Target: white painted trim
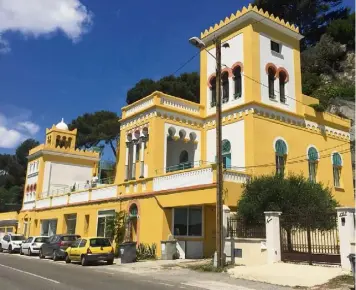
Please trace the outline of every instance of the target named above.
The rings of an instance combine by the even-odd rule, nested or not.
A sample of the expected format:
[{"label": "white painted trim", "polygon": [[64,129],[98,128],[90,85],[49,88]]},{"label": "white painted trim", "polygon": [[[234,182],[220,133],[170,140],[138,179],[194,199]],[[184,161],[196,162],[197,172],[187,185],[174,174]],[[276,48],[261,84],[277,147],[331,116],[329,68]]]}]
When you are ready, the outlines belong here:
[{"label": "white painted trim", "polygon": [[[333,160],[333,155],[334,153],[338,153],[340,155],[341,161],[341,166],[343,166],[343,159],[342,154],[341,154],[337,151],[333,151],[330,156],[331,163],[334,167]],[[341,181],[341,176],[340,179]]]},{"label": "white painted trim", "polygon": [[93,157],[74,154],[69,153],[65,152],[56,152],[47,150],[43,150],[38,152],[37,152],[30,156],[29,155],[29,160],[31,160],[40,156],[45,155],[50,155],[66,157],[71,158],[75,158],[85,160],[95,161],[99,161],[101,159],[98,157]]},{"label": "white painted trim", "polygon": [[306,159],[309,160],[308,152],[310,148],[315,148],[317,152],[318,156],[318,160],[320,159],[320,155],[319,151],[315,145],[311,144],[312,145],[307,146],[306,153]]},{"label": "white painted trim", "polygon": [[276,152],[275,146],[277,141],[280,140],[284,141],[286,145],[287,152],[286,153],[288,156],[289,148],[287,141],[283,138],[284,137],[279,136],[275,138],[273,142],[273,151]]},{"label": "white painted trim", "polygon": [[[180,238],[188,238],[193,239],[198,238],[196,239],[203,238],[204,238],[205,232],[204,233],[205,219],[205,209],[204,205],[194,205],[190,206],[185,206],[173,207],[172,210],[172,218],[171,229],[171,233],[174,237],[175,238],[179,239]],[[202,210],[202,235],[200,236],[189,236],[189,210],[186,212],[188,212],[187,217],[187,235],[179,235],[181,236],[174,235],[174,212],[176,208],[198,208],[199,206]]]}]

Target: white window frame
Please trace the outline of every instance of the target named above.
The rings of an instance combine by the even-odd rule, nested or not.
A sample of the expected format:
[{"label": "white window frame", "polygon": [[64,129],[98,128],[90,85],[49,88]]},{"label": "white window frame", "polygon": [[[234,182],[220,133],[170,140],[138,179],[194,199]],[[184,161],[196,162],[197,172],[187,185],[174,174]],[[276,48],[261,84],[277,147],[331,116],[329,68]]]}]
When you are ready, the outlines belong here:
[{"label": "white window frame", "polygon": [[[205,213],[204,206],[199,205],[195,206],[193,205],[191,206],[184,206],[176,207],[172,208],[172,216],[171,233],[172,233],[174,237],[180,238],[184,238],[195,239],[204,238],[205,232],[204,234],[204,230],[205,224],[204,225]],[[174,222],[175,213],[175,209],[177,208],[188,208],[186,209],[193,208],[201,208],[202,212],[202,229],[201,233],[203,233],[199,236],[189,236],[189,210],[186,212],[188,212],[187,217],[187,235],[174,235],[174,228],[175,220]]]},{"label": "white window frame", "polygon": [[[116,210],[114,209],[101,209],[97,211],[97,216],[96,231],[96,236],[98,233],[97,234],[98,228],[98,221],[100,217],[106,217],[111,216],[113,215],[105,214],[99,214],[99,212],[108,211],[114,211],[114,213],[113,217],[115,218]],[[105,236],[105,232],[104,230],[104,234]]]}]

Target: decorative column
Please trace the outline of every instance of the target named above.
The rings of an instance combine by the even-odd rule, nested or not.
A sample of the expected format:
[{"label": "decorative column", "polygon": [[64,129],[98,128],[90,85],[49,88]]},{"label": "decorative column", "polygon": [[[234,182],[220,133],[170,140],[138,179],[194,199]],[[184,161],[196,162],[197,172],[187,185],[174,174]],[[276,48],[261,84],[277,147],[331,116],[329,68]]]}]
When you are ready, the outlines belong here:
[{"label": "decorative column", "polygon": [[126,146],[125,159],[125,180],[123,181],[128,181],[129,177],[129,152],[130,142],[126,142]]},{"label": "decorative column", "polygon": [[133,149],[132,147],[133,151],[132,149],[133,154],[132,159],[132,168],[131,179],[135,179],[136,177],[136,161],[137,145],[137,139],[135,139],[135,141],[134,139],[132,143]]},{"label": "decorative column", "polygon": [[146,137],[145,136],[141,136],[140,139],[141,143],[140,154],[141,155],[140,158],[140,177],[138,178],[144,178],[144,158],[145,142],[146,140],[145,139]]},{"label": "decorative column", "polygon": [[276,263],[277,262],[281,261],[281,255],[280,232],[280,218],[281,212],[270,211],[268,212],[264,212],[265,216],[266,230],[266,238],[267,254],[267,258],[268,264]]},{"label": "decorative column", "polygon": [[354,249],[352,249],[351,245],[355,240],[355,208],[349,207],[336,207],[337,213],[337,219],[339,235],[340,247],[341,267],[346,270],[351,271],[351,264],[347,255],[351,254]]}]

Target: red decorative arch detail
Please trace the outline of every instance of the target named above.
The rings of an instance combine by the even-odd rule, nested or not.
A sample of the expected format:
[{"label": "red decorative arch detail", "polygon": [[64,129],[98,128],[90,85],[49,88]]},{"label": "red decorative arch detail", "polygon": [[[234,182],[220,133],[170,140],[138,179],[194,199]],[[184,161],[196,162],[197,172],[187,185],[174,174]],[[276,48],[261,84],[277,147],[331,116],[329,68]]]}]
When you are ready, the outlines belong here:
[{"label": "red decorative arch detail", "polygon": [[33,185],[31,183],[30,188],[31,193],[33,190]]},{"label": "red decorative arch detail", "polygon": [[30,191],[30,187],[31,186],[27,185],[26,190],[26,192],[29,192]]},{"label": "red decorative arch detail", "polygon": [[227,68],[225,68],[221,71],[221,75],[222,74],[227,72],[228,73],[228,77],[232,77],[233,75],[232,74],[232,70],[231,69],[226,67]]},{"label": "red decorative arch detail", "polygon": [[236,67],[240,67],[242,73],[243,71],[243,65],[241,62],[237,62],[233,64],[231,70],[233,75],[233,71],[234,71]]},{"label": "red decorative arch detail", "polygon": [[208,83],[207,83],[209,88],[211,88],[211,80],[216,77],[216,73],[214,73],[210,75],[208,79]]},{"label": "red decorative arch detail", "polygon": [[286,69],[282,67],[280,67],[277,69],[276,76],[278,79],[279,77],[280,72],[281,72],[285,73],[286,77],[285,83],[287,83],[289,80],[289,75]]},{"label": "red decorative arch detail", "polygon": [[[138,213],[138,216],[139,216],[141,211],[140,209],[140,205],[138,201],[139,200],[133,200],[128,203],[127,212],[129,214],[130,207],[134,204],[136,205]],[[137,234],[136,232],[137,239],[136,244],[137,246],[140,242],[140,217],[137,218]]]},{"label": "red decorative arch detail", "polygon": [[275,73],[275,77],[277,77],[277,67],[272,63],[267,63],[265,67],[266,74],[268,75],[268,71],[270,67],[274,69]]},{"label": "red decorative arch detail", "polygon": [[33,186],[33,190],[36,191],[37,187],[37,186],[36,182]]}]

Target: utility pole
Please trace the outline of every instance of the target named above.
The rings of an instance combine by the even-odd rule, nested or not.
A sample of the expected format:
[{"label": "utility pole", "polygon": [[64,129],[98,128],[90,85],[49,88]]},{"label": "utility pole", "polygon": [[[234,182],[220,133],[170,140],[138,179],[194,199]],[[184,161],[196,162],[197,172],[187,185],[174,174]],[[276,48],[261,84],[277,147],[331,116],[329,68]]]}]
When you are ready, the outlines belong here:
[{"label": "utility pole", "polygon": [[222,192],[223,186],[222,163],[223,163],[221,150],[222,142],[222,137],[221,130],[222,132],[221,119],[221,41],[218,37],[215,41],[216,53],[216,151],[217,161],[216,159],[217,166],[216,170],[217,174],[216,179],[216,238],[217,260],[217,267],[223,267],[223,222],[222,224],[223,216],[223,209]]}]

